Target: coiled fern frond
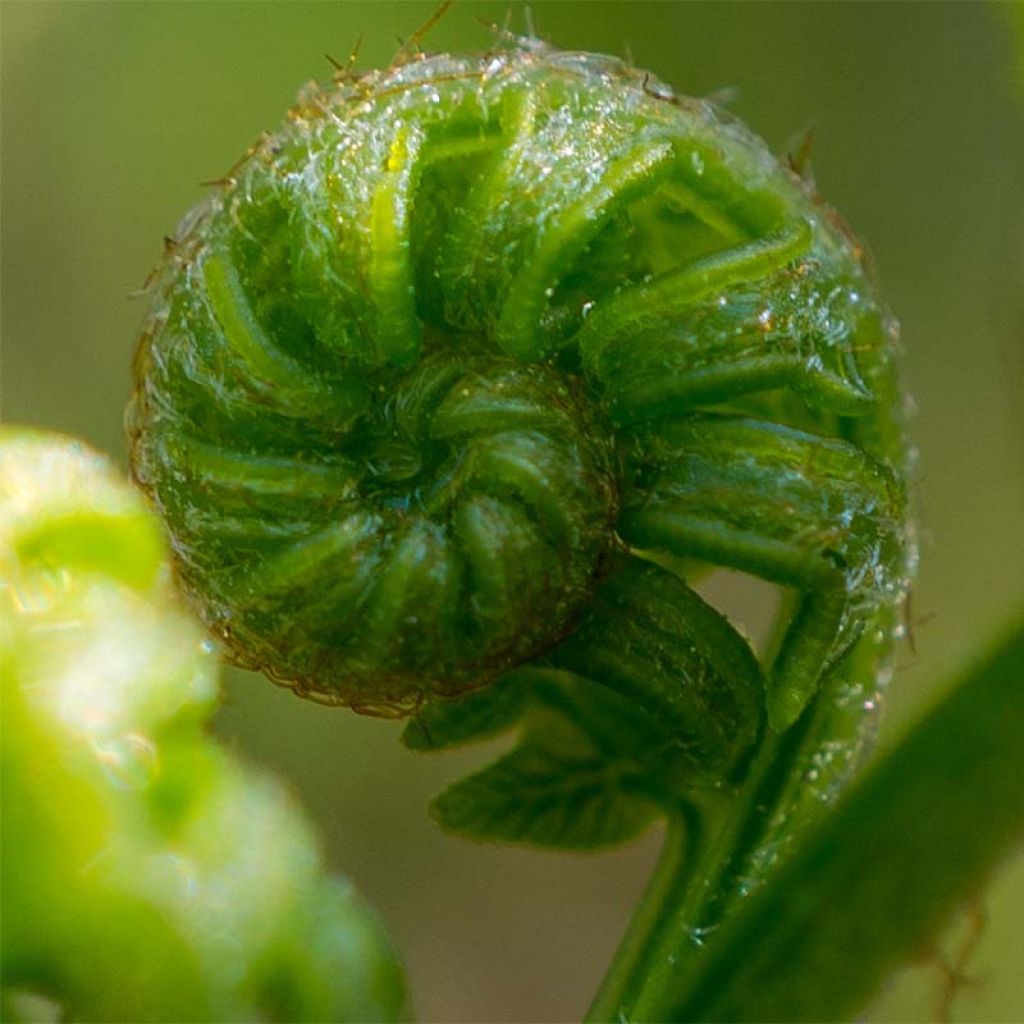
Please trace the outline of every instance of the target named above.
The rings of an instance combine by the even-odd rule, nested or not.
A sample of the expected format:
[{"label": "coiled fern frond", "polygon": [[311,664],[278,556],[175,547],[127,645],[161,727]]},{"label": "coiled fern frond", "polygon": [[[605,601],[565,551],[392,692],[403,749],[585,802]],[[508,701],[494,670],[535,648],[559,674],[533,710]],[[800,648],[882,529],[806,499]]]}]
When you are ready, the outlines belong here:
[{"label": "coiled fern frond", "polygon": [[202,613],[238,658],[315,697],[377,711],[413,711],[428,697],[465,693],[548,654],[586,622],[598,591],[636,558],[699,560],[746,571],[797,589],[803,596],[770,674],[768,703],[774,725],[793,722],[824,673],[904,588],[902,449],[891,364],[895,328],[875,296],[858,245],[814,194],[744,129],[705,102],[682,97],[616,60],[530,44],[475,57],[425,56],[307,90],[280,132],[266,136],[180,229],[160,277],[139,353],[131,424],[136,472],[169,521],[180,574]]}]

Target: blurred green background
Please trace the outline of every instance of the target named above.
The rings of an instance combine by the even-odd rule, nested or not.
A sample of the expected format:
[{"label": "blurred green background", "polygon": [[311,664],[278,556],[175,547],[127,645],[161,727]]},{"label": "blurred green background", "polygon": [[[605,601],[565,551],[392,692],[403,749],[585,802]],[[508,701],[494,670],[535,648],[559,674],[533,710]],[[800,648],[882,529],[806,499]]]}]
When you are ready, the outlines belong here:
[{"label": "blurred green background", "polygon": [[[626,54],[684,92],[730,96],[729,105],[781,152],[792,151],[813,126],[812,164],[820,189],[871,246],[889,302],[903,324],[906,379],[918,407],[912,430],[922,455],[914,486],[923,560],[912,612],[917,651],[901,649],[885,736],[891,736],[953,666],[1024,597],[1024,75],[1014,51],[1013,8],[972,4],[534,3],[536,32],[561,46]],[[360,67],[379,65],[432,13],[434,3],[52,3],[2,1],[2,243],[3,418],[72,432],[125,460],[122,419],[141,300],[134,297],[180,217],[264,128],[274,127],[304,81],[330,74],[325,52],[343,61],[361,35]],[[566,1020],[579,1017],[618,939],[656,853],[656,833],[625,850],[584,857],[475,846],[440,834],[425,815],[428,796],[484,756],[475,750],[430,760],[399,747],[397,726],[303,703],[255,676],[232,671],[218,728],[233,746],[286,775],[321,825],[332,863],[352,876],[384,917],[408,962],[419,1016],[436,1021]],[[1024,1002],[1024,861],[1002,873],[986,898],[989,917],[965,987],[954,1002],[954,1020],[1020,1020]],[[936,955],[922,949],[920,964],[894,982],[871,1013],[874,1021],[932,1019],[944,984]],[[430,32],[429,49],[486,49],[493,35],[478,19],[525,27],[522,5],[464,2]],[[734,610],[750,604],[751,595],[728,582],[715,591]]]}]

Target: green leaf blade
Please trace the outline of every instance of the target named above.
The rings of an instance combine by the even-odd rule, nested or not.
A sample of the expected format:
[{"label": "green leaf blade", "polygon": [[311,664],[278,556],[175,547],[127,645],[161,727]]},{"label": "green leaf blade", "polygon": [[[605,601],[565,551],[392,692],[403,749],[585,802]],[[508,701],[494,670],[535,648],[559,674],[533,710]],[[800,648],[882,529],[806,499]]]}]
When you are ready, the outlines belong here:
[{"label": "green leaf blade", "polygon": [[473,838],[581,851],[614,845],[638,835],[649,824],[658,810],[654,803],[638,797],[632,785],[636,780],[623,764],[610,763],[597,752],[589,752],[583,747],[570,748],[535,734],[504,757],[446,789],[431,805],[431,814],[444,829]]}]

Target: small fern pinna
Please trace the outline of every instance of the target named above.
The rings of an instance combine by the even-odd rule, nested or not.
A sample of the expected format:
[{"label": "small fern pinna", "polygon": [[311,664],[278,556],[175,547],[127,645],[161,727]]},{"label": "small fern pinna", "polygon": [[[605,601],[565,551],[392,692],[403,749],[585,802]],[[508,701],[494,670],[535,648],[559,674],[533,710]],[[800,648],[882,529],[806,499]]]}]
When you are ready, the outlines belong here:
[{"label": "small fern pinna", "polygon": [[[812,189],[733,118],[615,59],[508,37],[484,56],[404,54],[382,72],[339,72],[329,84],[308,87],[280,130],[264,137],[181,226],[157,279],[136,362],[136,388],[129,416],[135,474],[168,523],[181,584],[232,657],[315,699],[377,714],[412,715],[403,738],[412,749],[438,750],[517,727],[520,741],[508,755],[445,791],[433,807],[442,826],[472,836],[580,850],[621,842],[663,815],[669,822],[663,860],[590,1014],[596,1019],[659,1019],[706,935],[768,874],[844,783],[870,731],[910,570],[901,397],[893,366],[897,328],[879,300],[860,245]],[[720,565],[785,587],[776,638],[759,658],[741,632],[692,589],[693,580]]]}]

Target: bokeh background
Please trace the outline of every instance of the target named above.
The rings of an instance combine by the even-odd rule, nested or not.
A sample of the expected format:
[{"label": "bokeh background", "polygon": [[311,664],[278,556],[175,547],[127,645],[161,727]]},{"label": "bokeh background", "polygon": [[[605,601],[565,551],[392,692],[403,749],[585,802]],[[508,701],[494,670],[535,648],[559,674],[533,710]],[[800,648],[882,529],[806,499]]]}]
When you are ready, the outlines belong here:
[{"label": "bokeh background", "polygon": [[[722,97],[780,152],[793,151],[813,127],[812,165],[819,187],[871,247],[891,306],[903,323],[905,376],[919,408],[912,430],[922,456],[914,488],[922,540],[922,567],[912,606],[916,651],[901,650],[884,740],[893,736],[956,664],[1024,599],[1024,76],[1011,25],[1022,9],[978,4],[532,3],[536,33],[563,46],[624,54],[685,92]],[[141,299],[133,298],[182,214],[264,129],[274,127],[304,81],[330,74],[325,52],[343,61],[361,36],[360,67],[379,65],[432,13],[434,3],[55,3],[2,1],[2,260],[3,418],[76,433],[125,462],[122,416]],[[418,1015],[436,1021],[549,1021],[579,1018],[606,965],[657,852],[656,831],[626,850],[576,857],[474,845],[442,835],[425,815],[430,794],[493,751],[470,751],[433,759],[404,752],[395,725],[309,705],[254,676],[232,671],[217,728],[231,745],[285,775],[320,824],[331,863],[351,875],[380,911],[408,962]],[[984,899],[989,918],[952,1011],[958,1020],[1020,1020],[1024,1006],[1024,859],[999,874]],[[944,984],[938,953],[923,949],[918,964],[892,981],[869,1016],[877,1021],[933,1019]],[[484,49],[494,36],[481,20],[527,27],[522,5],[463,2],[432,28],[428,49]],[[714,593],[756,627],[752,591],[718,581]]]}]

